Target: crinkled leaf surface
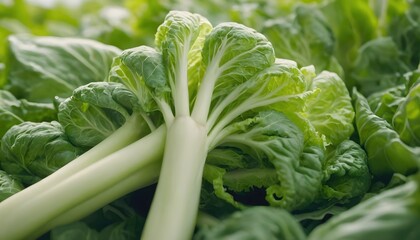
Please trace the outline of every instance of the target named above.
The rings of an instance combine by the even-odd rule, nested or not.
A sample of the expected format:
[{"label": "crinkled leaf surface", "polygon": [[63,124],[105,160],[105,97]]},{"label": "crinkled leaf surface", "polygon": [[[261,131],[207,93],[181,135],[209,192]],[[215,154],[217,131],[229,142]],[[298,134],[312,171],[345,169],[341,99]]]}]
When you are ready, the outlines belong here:
[{"label": "crinkled leaf surface", "polygon": [[337,201],[343,203],[353,198],[362,196],[370,189],[371,177],[367,163],[367,156],[364,150],[356,142],[349,140],[344,140],[335,148],[327,153],[326,160],[324,161],[323,172],[323,184],[321,194],[322,201],[336,202]]},{"label": "crinkled leaf surface", "polygon": [[57,121],[45,122],[40,123],[26,122],[14,126],[2,137],[1,147],[0,164],[2,169],[18,180],[25,184],[32,184],[41,179],[47,176],[77,157],[82,151],[70,143],[61,126]]},{"label": "crinkled leaf surface", "polygon": [[82,86],[74,90],[72,96],[63,101],[59,106],[58,119],[70,141],[75,145],[82,147],[93,147],[114,132],[118,128],[123,125],[133,111],[137,106],[137,97],[120,83],[106,82],[94,82]]},{"label": "crinkled leaf surface", "polygon": [[0,202],[4,200],[14,194],[18,192],[24,188],[20,182],[16,180],[7,173],[4,171],[0,170]]},{"label": "crinkled leaf surface", "polygon": [[237,168],[229,170],[212,167],[205,169],[204,178],[214,184],[216,195],[236,205],[241,206],[232,196],[225,192],[224,187],[233,191],[247,191],[255,187],[266,188],[266,201],[273,206],[277,206],[291,210],[302,207],[312,202],[321,186],[322,172],[323,151],[319,146],[306,146],[302,131],[282,113],[271,111],[264,111],[251,118],[230,125],[226,130],[232,133],[221,141],[221,146],[238,148],[252,159],[251,164],[244,162],[245,168]]},{"label": "crinkled leaf surface", "polygon": [[337,74],[331,72],[323,71],[313,79],[309,89],[319,89],[320,92],[315,97],[306,102],[307,108],[306,113],[310,122],[320,134],[324,136],[326,140],[326,144],[332,144],[336,145],[350,137],[354,130],[353,126],[354,112],[351,102],[351,98],[344,82]]}]

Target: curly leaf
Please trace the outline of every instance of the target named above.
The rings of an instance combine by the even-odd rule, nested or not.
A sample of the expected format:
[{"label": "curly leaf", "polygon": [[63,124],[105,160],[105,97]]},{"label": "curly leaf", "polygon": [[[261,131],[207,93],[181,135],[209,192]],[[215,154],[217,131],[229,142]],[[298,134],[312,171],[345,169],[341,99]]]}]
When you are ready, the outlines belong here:
[{"label": "curly leaf", "polygon": [[361,143],[367,151],[369,167],[373,175],[380,176],[392,175],[395,172],[406,174],[413,173],[417,168],[416,162],[420,157],[420,147],[411,147],[405,144],[400,138],[398,134],[387,121],[375,115],[371,110],[365,97],[359,93],[354,88],[353,93],[353,97],[356,115],[356,124]]},{"label": "curly leaf", "polygon": [[15,178],[25,184],[32,184],[41,179],[47,176],[77,157],[82,151],[70,143],[61,125],[57,122],[44,122],[40,123],[26,122],[12,127],[2,138],[1,147],[0,164],[3,169]]},{"label": "curly leaf", "polygon": [[[330,72],[324,71],[312,80],[312,84],[310,85],[310,89],[319,89],[320,93],[306,103],[307,107],[306,113],[310,122],[315,128],[320,133],[326,138],[326,144],[331,144],[336,145],[350,137],[354,130],[353,125],[354,111],[351,102],[351,98],[344,82],[337,74]],[[340,128],[340,132],[336,130]]]},{"label": "curly leaf", "polygon": [[337,201],[344,203],[349,200],[356,197],[360,197],[368,191],[371,183],[371,176],[368,167],[366,154],[360,145],[350,140],[346,140],[342,142],[335,148],[327,154],[323,169],[323,185],[321,191],[321,195],[322,201]]},{"label": "curly leaf", "polygon": [[277,206],[291,210],[305,206],[313,201],[321,186],[322,173],[321,168],[323,157],[323,151],[320,147],[314,146],[307,146],[304,141],[304,137],[302,131],[282,113],[271,111],[265,111],[259,113],[254,117],[230,125],[224,130],[230,132],[229,136],[223,139],[220,146],[238,148],[253,159],[252,164],[246,167],[227,171],[218,171],[219,176],[217,182],[219,190],[224,191],[223,184],[234,191],[247,191],[253,187],[266,188],[266,199],[270,205]]},{"label": "curly leaf", "polygon": [[74,144],[81,147],[93,147],[111,134],[125,123],[133,111],[137,106],[137,97],[120,83],[95,82],[79,87],[73,91],[73,95],[62,102],[59,106],[58,120],[63,127],[70,141]]}]

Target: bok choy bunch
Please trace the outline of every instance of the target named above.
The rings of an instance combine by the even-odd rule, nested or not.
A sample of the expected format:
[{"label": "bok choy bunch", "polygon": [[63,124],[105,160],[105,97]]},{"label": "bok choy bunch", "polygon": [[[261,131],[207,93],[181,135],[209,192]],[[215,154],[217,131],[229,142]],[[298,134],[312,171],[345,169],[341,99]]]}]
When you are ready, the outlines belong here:
[{"label": "bok choy bunch", "polygon": [[[353,131],[352,122],[354,114],[345,85],[337,75],[325,72],[314,79],[314,69],[310,67],[301,69],[292,61],[276,59],[272,45],[264,36],[252,29],[236,23],[223,23],[214,27],[202,16],[185,12],[173,11],[168,14],[165,21],[158,29],[154,48],[142,46],[124,51],[114,62],[109,80],[121,82],[136,94],[146,112],[158,111],[162,114],[167,131],[162,166],[154,199],[142,235],[143,239],[188,239],[193,234],[203,176],[213,184],[220,197],[235,205],[240,206],[231,195],[223,190],[223,180],[219,177],[224,175],[226,170],[220,167],[229,168],[229,157],[225,157],[226,161],[205,165],[206,159],[214,151],[232,150],[246,156],[251,163],[236,173],[242,181],[235,187],[241,192],[256,185],[266,188],[266,199],[269,204],[291,210],[303,208],[314,201],[320,190],[323,178],[322,170],[326,146],[333,146],[348,138]],[[335,128],[340,128],[342,133],[336,135]],[[325,108],[331,104],[337,104],[332,108]],[[363,174],[369,174],[365,167]],[[236,164],[246,164],[240,160]]]},{"label": "bok choy bunch", "polygon": [[[76,89],[71,97],[61,103],[59,109],[59,120],[71,140],[81,147],[95,147],[47,177],[0,203],[0,215],[9,217],[0,219],[0,236],[15,239],[38,236],[52,228],[78,219],[135,189],[159,181],[141,239],[188,239],[192,236],[199,205],[202,178],[212,185],[216,196],[239,208],[247,206],[235,197],[235,193],[249,191],[254,188],[263,188],[266,204],[291,211],[302,210],[325,199],[331,203],[344,202],[361,195],[369,188],[370,180],[365,154],[361,147],[348,139],[353,132],[354,111],[344,82],[333,72],[321,72],[318,76],[312,66],[299,68],[294,61],[276,58],[272,44],[262,34],[241,24],[229,22],[213,26],[201,15],[180,11],[171,11],[157,30],[154,47],[142,46],[125,50],[113,61],[107,82],[92,83]],[[86,140],[79,136],[92,135],[101,137]],[[27,211],[33,213],[34,217],[26,218]],[[114,129],[108,132],[97,129]],[[110,117],[117,122],[109,122]]]}]

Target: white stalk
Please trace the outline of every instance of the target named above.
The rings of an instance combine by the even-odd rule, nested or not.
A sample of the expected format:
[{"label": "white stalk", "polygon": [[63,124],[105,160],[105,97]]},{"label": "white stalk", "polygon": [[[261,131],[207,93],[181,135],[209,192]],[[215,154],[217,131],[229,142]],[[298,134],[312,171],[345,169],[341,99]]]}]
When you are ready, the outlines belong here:
[{"label": "white stalk", "polygon": [[105,191],[111,186],[115,185],[127,178],[143,167],[151,163],[161,159],[164,147],[165,131],[166,127],[162,126],[147,136],[121,150],[114,153],[93,164],[90,165],[81,171],[75,172],[67,178],[60,181],[50,183],[50,188],[46,188],[23,201],[15,201],[11,196],[9,201],[3,201],[0,205],[0,239],[17,240],[35,238],[34,234],[38,232],[40,228],[63,213],[79,205]]},{"label": "white stalk", "polygon": [[84,169],[90,165],[112,153],[130,144],[146,134],[144,123],[140,117],[136,115],[134,115],[128,119],[127,122],[110,136],[94,147],[82,155],[75,159],[52,174],[36,183],[13,195],[0,203],[0,215],[2,215],[3,209],[10,204],[15,205],[19,205],[28,201],[28,200],[42,192],[46,191],[60,182],[65,180],[74,174]]},{"label": "white stalk", "polygon": [[155,194],[142,236],[143,240],[169,239],[174,240],[183,240],[191,238],[194,228],[198,209],[203,170],[207,153],[206,144],[206,130],[205,126],[198,124],[190,117],[178,117],[168,129],[164,157],[160,176]]},{"label": "white stalk", "polygon": [[188,52],[190,48],[190,44],[191,38],[184,40],[184,45],[182,50],[182,53],[177,60],[179,64],[178,68],[176,69],[175,80],[175,96],[174,96],[175,114],[177,116],[190,116],[189,102],[188,81],[188,75],[187,77],[188,69]]},{"label": "white stalk", "polygon": [[142,168],[138,171],[124,179],[120,182],[86,201],[67,211],[60,214],[59,216],[40,228],[38,232],[33,235],[35,236],[39,236],[58,226],[77,221],[89,215],[98,209],[114,201],[121,196],[123,196],[132,192],[150,185],[156,182],[159,176],[161,165],[161,161],[156,161]]},{"label": "white stalk", "polygon": [[216,82],[220,75],[223,71],[223,68],[219,67],[223,54],[225,50],[225,44],[224,42],[211,61],[207,68],[204,76],[201,82],[201,84],[197,93],[197,98],[191,115],[193,119],[195,119],[198,123],[202,124],[206,124],[210,109],[211,102],[214,89]]}]

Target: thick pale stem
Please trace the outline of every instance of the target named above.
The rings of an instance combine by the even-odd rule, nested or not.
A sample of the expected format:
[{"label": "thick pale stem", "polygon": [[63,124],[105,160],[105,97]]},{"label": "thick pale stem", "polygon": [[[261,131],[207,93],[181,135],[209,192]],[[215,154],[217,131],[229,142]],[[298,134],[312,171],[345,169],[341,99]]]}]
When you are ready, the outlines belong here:
[{"label": "thick pale stem", "polygon": [[134,173],[133,175],[129,176],[120,182],[90,199],[63,213],[46,225],[44,225],[37,233],[33,234],[37,237],[55,227],[77,221],[89,215],[98,209],[116,200],[119,196],[123,196],[138,189],[148,186],[156,182],[159,176],[161,165],[161,161],[156,161]]},{"label": "thick pale stem", "polygon": [[134,114],[127,122],[110,136],[93,148],[58,170],[52,174],[33,185],[32,185],[17,193],[0,203],[0,215],[5,206],[11,204],[16,206],[26,202],[34,196],[49,189],[53,186],[85,168],[110,154],[124,147],[137,140],[148,132],[147,128],[141,118]]},{"label": "thick pale stem", "polygon": [[[147,136],[121,150],[116,152],[89,166],[83,170],[77,172],[60,182],[51,183],[49,188],[35,194],[24,201],[12,201],[5,201],[0,204],[0,239],[26,239],[35,238],[34,234],[44,225],[49,223],[52,219],[56,218],[61,214],[83,203],[122,181],[128,176],[130,176],[143,167],[162,158],[166,131],[166,127],[162,126]],[[122,196],[114,196],[117,198]]]},{"label": "thick pale stem", "polygon": [[176,119],[168,129],[164,157],[160,176],[155,194],[142,236],[143,240],[169,239],[174,240],[181,240],[190,239],[194,229],[198,208],[202,177],[204,165],[207,153],[206,144],[206,128],[202,125],[198,124],[190,117],[181,117]]}]

